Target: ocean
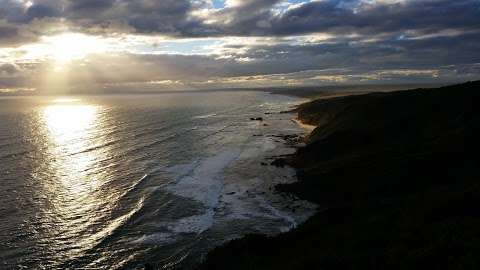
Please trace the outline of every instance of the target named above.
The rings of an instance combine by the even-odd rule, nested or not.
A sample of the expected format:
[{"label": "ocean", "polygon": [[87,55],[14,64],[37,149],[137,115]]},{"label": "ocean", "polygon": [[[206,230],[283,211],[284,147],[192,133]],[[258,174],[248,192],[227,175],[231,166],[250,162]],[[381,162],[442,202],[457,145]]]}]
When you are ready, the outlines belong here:
[{"label": "ocean", "polygon": [[[277,156],[295,152],[277,135],[300,134],[305,132],[291,120],[295,115],[281,112],[301,103],[301,99],[262,92],[210,92],[143,95],[57,97],[0,97],[0,269],[141,269],[146,263],[165,268],[173,267],[192,268],[215,246],[250,233],[277,234],[291,229],[311,215],[315,207],[305,202],[274,192],[275,184],[295,181],[295,172],[290,168],[278,168],[267,165]],[[251,117],[262,117],[265,121],[251,121]]]}]

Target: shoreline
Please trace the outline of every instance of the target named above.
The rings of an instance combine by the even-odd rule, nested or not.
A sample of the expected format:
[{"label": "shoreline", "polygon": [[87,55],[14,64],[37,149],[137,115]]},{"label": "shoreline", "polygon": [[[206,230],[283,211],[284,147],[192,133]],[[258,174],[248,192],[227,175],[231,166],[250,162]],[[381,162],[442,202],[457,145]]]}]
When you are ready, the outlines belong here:
[{"label": "shoreline", "polygon": [[[480,130],[475,124],[480,122],[478,109],[474,103],[480,93],[472,89],[480,87],[480,81],[434,89],[419,89],[317,100],[302,104],[295,110],[300,114],[296,122],[302,123],[305,116],[309,124],[321,124],[322,129],[310,135],[307,145],[298,149],[295,154],[283,158],[279,164],[291,166],[296,170],[298,178],[296,183],[276,186],[276,190],[325,207],[294,229],[276,236],[250,235],[227,243],[211,251],[198,269],[353,269],[422,269],[425,265],[440,269],[450,268],[470,262],[471,247],[480,247],[475,230],[467,229],[480,222],[480,216],[472,207],[479,203],[480,192],[474,179],[480,176],[478,171],[480,144],[477,140]],[[455,254],[444,253],[453,245],[460,245]],[[452,237],[446,238],[443,228],[447,228]],[[407,125],[397,125],[407,120]]]},{"label": "shoreline", "polygon": [[303,121],[298,118],[295,118],[291,120],[297,124],[297,125],[306,130],[308,134],[306,134],[307,136],[318,126],[306,124],[302,122]]},{"label": "shoreline", "polygon": [[[311,125],[303,122],[297,111],[302,106],[320,98],[324,100],[328,99],[353,95],[357,95],[368,94],[368,92],[344,93],[337,94],[327,93],[320,93],[320,96],[316,95],[307,97],[295,95],[290,93],[276,93],[268,92],[272,95],[280,95],[298,98],[302,101],[291,109],[284,111],[278,112],[279,114],[288,113],[292,113],[296,117],[289,119],[304,131],[299,134],[287,135],[279,130],[276,135],[271,136],[282,138],[283,142],[283,147],[290,148],[296,148],[293,153],[285,156],[276,156],[271,157],[273,161],[267,165],[275,167],[278,169],[285,167],[285,165],[291,168],[298,174],[298,169],[292,164],[285,163],[285,157],[296,155],[298,151],[306,146],[307,139],[317,127],[316,125]],[[270,234],[266,233],[258,234],[249,234],[228,241],[210,251],[195,269],[198,270],[206,270],[209,268],[201,268],[210,254],[216,250],[224,248],[232,242],[245,240],[255,236],[270,238],[274,238],[281,237],[282,235],[290,233],[311,220],[313,216],[317,215],[325,209],[319,208],[319,205],[312,201],[297,197],[297,195],[291,192],[279,189],[280,186],[295,184],[300,180],[297,175],[292,183],[283,184],[279,183],[273,186],[273,192],[269,195],[273,198],[277,196],[283,197],[284,204],[288,201],[284,196],[288,197],[293,196],[295,197],[294,201],[300,200],[308,204],[312,204],[315,208],[312,213],[305,218],[295,226],[284,232]],[[250,121],[257,121],[257,118],[251,118]],[[290,136],[294,136],[293,140]]]},{"label": "shoreline", "polygon": [[[246,215],[259,216],[256,218],[265,218],[277,216],[276,220],[269,221],[264,228],[260,227],[246,233],[237,232],[240,236],[235,236],[220,244],[207,249],[211,251],[232,241],[240,239],[254,233],[271,236],[275,236],[292,230],[307,221],[317,210],[317,205],[305,200],[300,200],[286,193],[277,191],[276,186],[292,184],[298,181],[295,168],[289,166],[285,168],[279,168],[271,163],[281,157],[295,154],[298,148],[304,145],[303,140],[304,136],[308,136],[310,133],[291,119],[296,116],[295,112],[286,115],[282,110],[296,107],[304,103],[305,99],[283,95],[294,101],[291,105],[290,100],[288,106],[279,107],[278,110],[258,109],[256,113],[246,115],[245,122],[256,130],[251,133],[253,137],[249,143],[242,146],[242,153],[235,159],[236,169],[229,168],[227,173],[241,175],[237,182],[229,180],[223,183],[223,192],[221,196],[221,209],[227,203],[239,204],[240,208],[247,207],[256,200],[258,204],[255,211],[246,213],[243,209],[235,215]],[[185,269],[195,269],[195,265],[193,261],[186,261]],[[200,258],[208,255],[208,253],[199,253]],[[263,172],[262,174],[251,175],[254,172]],[[242,182],[249,183],[243,187]],[[272,96],[276,101],[279,97]],[[239,173],[242,167],[244,173]],[[272,211],[264,214],[265,210]],[[255,149],[255,145],[261,147]],[[240,219],[239,222],[247,222]]]},{"label": "shoreline", "polygon": [[[295,149],[292,153],[285,156],[272,156],[272,162],[269,166],[277,167],[277,169],[283,168],[286,165],[295,171],[296,175],[298,172],[297,168],[290,164],[284,164],[285,157],[296,155],[298,150],[305,147],[307,139],[317,127],[317,126],[304,123],[297,113],[298,108],[317,99],[328,99],[353,95],[358,95],[367,94],[367,92],[358,92],[354,93],[341,93],[337,94],[327,93],[328,94],[321,93],[321,96],[304,97],[290,94],[288,93],[269,93],[273,95],[280,95],[298,98],[301,101],[290,110],[277,112],[278,114],[291,113],[296,117],[289,119],[304,132],[288,135],[286,135],[278,129],[277,135],[271,135],[271,136],[280,138],[284,141],[280,147],[291,148]],[[275,238],[293,231],[299,226],[307,222],[315,215],[323,211],[325,209],[319,207],[315,202],[297,197],[295,194],[288,191],[279,190],[279,186],[294,184],[301,180],[295,175],[295,180],[290,183],[278,183],[273,186],[272,185],[273,191],[270,195],[271,198],[282,197],[282,204],[292,200],[284,197],[294,196],[294,201],[303,201],[307,204],[311,204],[315,209],[293,227],[286,231],[271,234],[267,233],[257,234],[248,234],[241,237],[226,242],[210,251],[207,256],[213,251],[223,247],[231,242],[247,239],[252,235],[257,235],[270,238]],[[204,259],[198,267],[193,269],[204,269],[199,267],[204,263]],[[250,121],[259,121],[255,118],[251,118]],[[276,163],[280,160],[280,164]]]}]

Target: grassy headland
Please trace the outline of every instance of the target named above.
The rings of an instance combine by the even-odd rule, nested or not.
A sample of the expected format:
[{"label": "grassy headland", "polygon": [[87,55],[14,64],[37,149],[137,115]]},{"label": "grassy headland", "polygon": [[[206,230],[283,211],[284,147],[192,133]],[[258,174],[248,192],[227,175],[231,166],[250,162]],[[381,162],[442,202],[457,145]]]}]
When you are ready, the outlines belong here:
[{"label": "grassy headland", "polygon": [[307,145],[284,161],[297,169],[299,181],[293,184],[278,186],[279,191],[292,193],[301,198],[315,202],[327,209],[318,213],[294,230],[274,237],[252,235],[232,241],[210,253],[199,269],[431,269],[480,269],[480,107],[477,103],[480,99],[480,81],[440,88],[368,94],[317,100],[301,105],[297,110],[300,121],[318,126],[309,137]]}]

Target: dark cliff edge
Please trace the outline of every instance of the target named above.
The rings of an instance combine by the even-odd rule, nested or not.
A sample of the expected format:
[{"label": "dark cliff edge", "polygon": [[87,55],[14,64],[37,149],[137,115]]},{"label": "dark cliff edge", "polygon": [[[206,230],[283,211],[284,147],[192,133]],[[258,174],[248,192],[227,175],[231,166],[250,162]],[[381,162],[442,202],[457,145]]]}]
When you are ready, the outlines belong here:
[{"label": "dark cliff edge", "polygon": [[447,87],[369,94],[317,100],[302,105],[297,109],[299,119],[306,123],[319,126],[309,136],[307,145],[284,161],[297,169],[299,181],[293,184],[277,186],[279,191],[292,193],[299,197],[319,204],[323,210],[292,231],[273,237],[251,235],[228,243],[212,251],[198,269],[480,269],[480,105],[480,81]]}]

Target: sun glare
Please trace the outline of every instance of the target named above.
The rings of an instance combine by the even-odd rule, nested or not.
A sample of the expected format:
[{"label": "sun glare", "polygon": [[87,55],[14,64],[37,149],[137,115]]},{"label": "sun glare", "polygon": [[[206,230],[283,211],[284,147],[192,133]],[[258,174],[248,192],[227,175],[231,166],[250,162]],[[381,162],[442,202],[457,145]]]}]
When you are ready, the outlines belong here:
[{"label": "sun glare", "polygon": [[[57,104],[49,106],[44,109],[44,118],[47,126],[53,138],[58,142],[63,143],[70,142],[77,140],[82,140],[95,121],[97,110],[96,106],[79,104],[64,103],[62,104]],[[73,147],[71,143],[68,147]]]},{"label": "sun glare", "polygon": [[52,51],[51,52],[52,57],[59,63],[67,63],[73,60],[81,59],[89,54],[102,52],[104,48],[103,44],[98,38],[82,34],[74,33],[66,33],[61,35],[46,37],[44,39],[45,43],[49,45]]},{"label": "sun glare", "polygon": [[27,58],[36,59],[50,59],[54,61],[56,68],[63,66],[75,60],[80,60],[86,57],[87,55],[92,54],[105,52],[107,45],[105,41],[100,38],[79,33],[62,33],[62,34],[50,36],[43,36],[39,43],[24,46],[22,49],[27,52]]},{"label": "sun glare", "polygon": [[54,103],[69,103],[78,102],[81,100],[76,98],[61,97],[59,98],[57,98],[52,101]]}]

